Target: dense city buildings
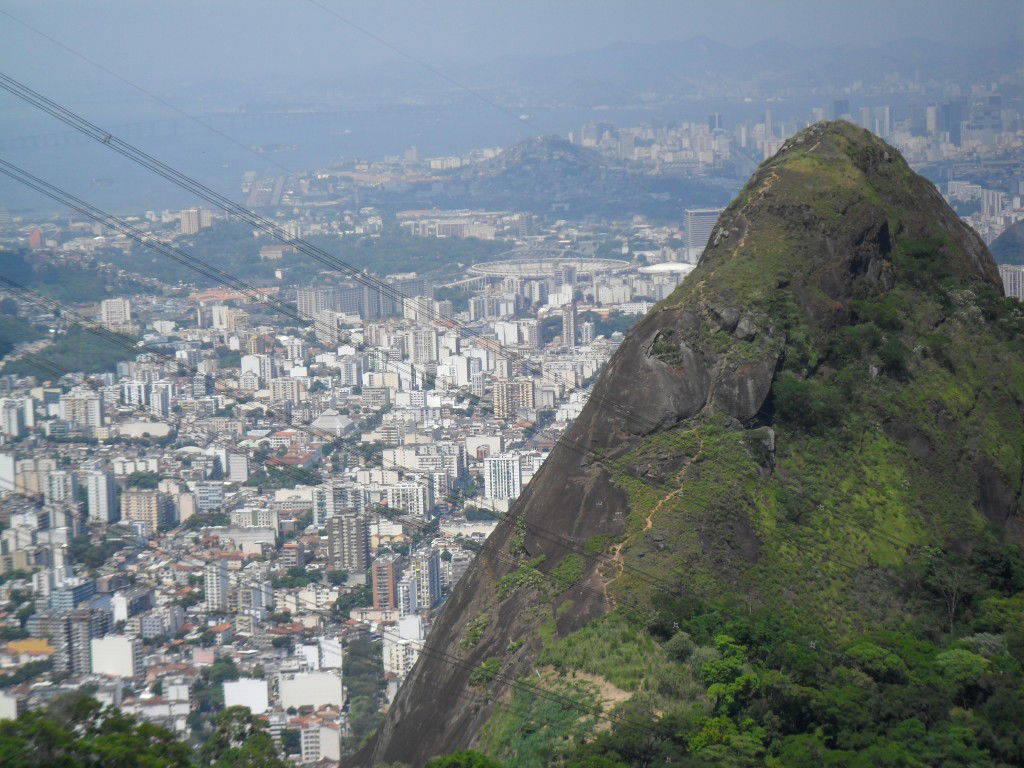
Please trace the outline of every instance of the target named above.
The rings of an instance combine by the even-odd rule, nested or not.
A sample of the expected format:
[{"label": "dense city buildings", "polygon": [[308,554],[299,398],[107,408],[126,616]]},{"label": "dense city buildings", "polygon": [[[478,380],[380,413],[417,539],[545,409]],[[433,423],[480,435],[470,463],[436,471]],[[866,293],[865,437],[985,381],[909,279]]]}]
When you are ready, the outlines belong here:
[{"label": "dense city buildings", "polygon": [[[101,700],[186,738],[199,738],[221,706],[243,705],[265,720],[276,745],[298,762],[336,761],[366,734],[360,727],[390,702],[416,662],[439,612],[483,545],[587,403],[593,383],[635,320],[672,294],[693,268],[714,234],[723,199],[805,124],[834,116],[860,124],[900,149],[987,243],[1024,218],[1024,127],[1018,103],[987,82],[957,93],[951,85],[894,80],[884,93],[851,86],[814,94],[814,106],[788,107],[783,99],[751,101],[734,117],[725,106],[700,111],[699,119],[622,124],[588,120],[564,138],[526,144],[600,169],[599,177],[655,180],[642,197],[656,212],[615,215],[616,191],[583,190],[601,204],[580,213],[562,188],[547,206],[533,206],[527,185],[497,205],[437,204],[458,197],[445,184],[483,187],[475,172],[515,161],[524,146],[423,157],[417,149],[268,178],[246,173],[242,197],[284,233],[278,240],[198,205],[131,215],[143,242],[77,214],[52,216],[0,211],[0,249],[21,267],[71,275],[58,305],[15,292],[4,299],[3,315],[16,331],[0,373],[0,600],[6,670],[25,678],[3,691],[9,712],[42,706],[56,693],[89,686]],[[148,247],[157,242],[232,273],[222,281]],[[1007,295],[1024,299],[1024,266],[1003,263],[999,269]],[[311,244],[353,261],[329,265],[309,256]],[[675,183],[686,190],[678,202],[660,188]]]}]

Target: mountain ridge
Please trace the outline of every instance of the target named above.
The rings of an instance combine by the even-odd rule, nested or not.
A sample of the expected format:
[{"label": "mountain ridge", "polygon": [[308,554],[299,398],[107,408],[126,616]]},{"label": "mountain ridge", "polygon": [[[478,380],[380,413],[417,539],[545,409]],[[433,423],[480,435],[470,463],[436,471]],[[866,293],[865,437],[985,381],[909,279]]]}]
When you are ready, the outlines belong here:
[{"label": "mountain ridge", "polygon": [[[838,669],[863,696],[887,697],[881,686],[910,685],[904,673],[872,673],[868,656],[917,670],[913,643],[934,643],[927,669],[940,677],[957,621],[978,623],[983,599],[1021,601],[1020,545],[1024,452],[1019,415],[1024,396],[1021,312],[1004,298],[994,262],[984,244],[890,146],[847,122],[812,125],[764,163],[721,217],[696,271],[632,329],[598,381],[587,406],[493,535],[437,619],[424,651],[375,738],[354,761],[362,766],[390,760],[417,765],[434,755],[473,745],[515,765],[546,765],[586,754],[606,767],[632,763],[627,720],[636,714],[652,734],[671,717],[686,738],[663,734],[642,749],[694,765],[756,764],[789,751],[844,755],[862,738],[830,715]],[[988,573],[977,558],[1002,561],[1015,575],[971,593],[979,602],[942,611],[942,568]],[[602,714],[591,716],[546,702],[546,692],[578,700]],[[1011,625],[990,621],[1017,655],[1011,681],[1020,679],[1019,646]],[[901,743],[898,723],[872,723],[878,743]],[[625,692],[626,702],[602,699],[602,689]],[[769,689],[781,701],[770,709],[762,698]],[[796,703],[800,696],[825,698],[828,704]],[[993,382],[986,369],[1006,374]]]}]

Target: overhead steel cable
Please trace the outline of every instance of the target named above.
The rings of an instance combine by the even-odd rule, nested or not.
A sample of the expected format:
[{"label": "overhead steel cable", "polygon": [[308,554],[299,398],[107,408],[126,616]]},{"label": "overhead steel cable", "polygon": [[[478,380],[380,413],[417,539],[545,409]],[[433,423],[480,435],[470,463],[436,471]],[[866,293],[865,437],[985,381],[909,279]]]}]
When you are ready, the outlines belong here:
[{"label": "overhead steel cable", "polygon": [[199,273],[220,284],[237,290],[255,303],[271,305],[274,310],[294,320],[303,327],[307,322],[292,307],[271,297],[266,291],[209,263],[194,257],[181,249],[157,239],[121,218],[105,212],[72,194],[49,183],[10,162],[0,159],[0,173],[101,224],[117,231],[144,247],[154,250],[180,264]]},{"label": "overhead steel cable", "polygon": [[[40,295],[8,278],[0,277],[0,284],[15,295],[50,311],[58,311],[77,320],[85,330],[135,353],[139,351],[130,339],[93,323],[76,312],[57,301]],[[510,513],[497,513],[499,519],[513,518],[526,531],[547,542],[563,548],[597,564],[613,558],[608,552],[594,552],[570,538]],[[652,587],[672,595],[679,595],[680,586],[648,571],[624,561],[620,563],[623,572]],[[916,543],[896,539],[886,534],[871,531],[860,522],[835,510],[828,512],[871,535],[877,535],[895,546],[912,548]],[[308,424],[290,425],[293,430],[306,433],[314,438],[332,442],[338,437],[334,433],[314,428]],[[304,484],[314,479],[303,472],[287,466],[276,466],[275,470],[284,476]],[[588,455],[588,451],[563,435],[555,443],[582,456]],[[146,354],[163,359],[182,368],[195,368],[169,354],[148,350]],[[424,528],[429,524],[403,517],[403,522],[414,528]],[[62,375],[70,372],[49,364],[49,371]],[[481,553],[491,547],[487,554],[492,554],[495,546],[488,541],[481,548]],[[794,538],[783,535],[784,540],[799,547]],[[255,463],[260,466],[267,466],[272,459]],[[845,563],[848,567],[861,568],[857,564]],[[273,410],[267,409],[268,415],[276,415]],[[180,420],[175,419],[179,431],[181,427]],[[507,562],[517,565],[522,564],[516,560]],[[238,389],[223,385],[229,391]]]},{"label": "overhead steel cable", "polygon": [[[7,75],[0,72],[0,87],[160,176],[189,191],[283,243],[294,247],[319,263],[332,269],[347,273],[350,277],[400,305],[406,300],[415,301],[394,286],[371,275],[301,238],[294,238],[279,225],[240,205],[151,156]],[[483,344],[507,359],[531,366],[535,364],[519,353],[493,340],[482,336],[481,332],[455,320],[442,317],[430,307],[423,311],[434,323],[447,329],[459,329],[468,336],[481,338]],[[651,429],[658,427],[658,423],[603,396],[592,394],[593,397],[613,411]]]},{"label": "overhead steel cable", "polygon": [[[396,300],[411,298],[391,286],[362,272],[303,240],[291,238],[281,227],[233,202],[107,132],[6,75],[0,73],[0,86],[71,126],[178,185],[195,190],[196,194],[278,239],[303,251],[319,262],[352,273],[357,280]],[[649,428],[655,428],[659,425],[629,408],[602,396],[592,394],[590,398],[624,417]],[[462,327],[458,322],[438,318],[431,310],[431,315],[435,322],[447,328],[461,328],[469,335],[480,335],[475,329]],[[501,344],[491,343],[492,347],[510,359],[524,360],[516,351],[506,349]]]},{"label": "overhead steel cable", "polygon": [[87,63],[192,122],[213,133],[264,162],[271,165],[293,176],[295,172],[262,153],[236,139],[208,122],[182,109],[151,91],[126,78],[103,64],[73,48],[6,10],[0,8],[0,14],[46,40],[70,54]]}]

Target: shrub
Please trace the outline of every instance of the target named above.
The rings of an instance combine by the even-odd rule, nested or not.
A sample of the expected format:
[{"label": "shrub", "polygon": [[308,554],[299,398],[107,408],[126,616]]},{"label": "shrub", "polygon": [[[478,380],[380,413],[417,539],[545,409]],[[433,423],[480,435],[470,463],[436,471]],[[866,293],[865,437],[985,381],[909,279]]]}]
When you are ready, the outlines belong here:
[{"label": "shrub", "polygon": [[772,392],[775,416],[781,422],[792,427],[809,432],[819,432],[836,425],[841,420],[843,404],[839,391],[827,385],[812,379],[805,380],[788,371],[783,371],[775,381]]},{"label": "shrub", "polygon": [[893,336],[886,339],[879,349],[879,354],[882,372],[889,376],[898,380],[905,380],[910,372],[908,367],[910,351],[899,339]]},{"label": "shrub", "polygon": [[865,641],[856,644],[847,649],[846,658],[855,666],[879,682],[890,683],[905,682],[908,678],[908,672],[905,664],[899,656],[871,642]]},{"label": "shrub", "polygon": [[989,667],[990,662],[983,657],[964,649],[951,649],[939,653],[936,657],[936,664],[945,678],[962,687],[975,682]]},{"label": "shrub", "polygon": [[695,650],[696,646],[689,634],[680,630],[666,642],[664,648],[668,656],[676,661],[683,662],[687,661]]},{"label": "shrub", "polygon": [[469,679],[469,685],[476,687],[484,685],[488,683],[496,677],[500,670],[502,660],[498,657],[490,657],[482,662],[471,673]]}]

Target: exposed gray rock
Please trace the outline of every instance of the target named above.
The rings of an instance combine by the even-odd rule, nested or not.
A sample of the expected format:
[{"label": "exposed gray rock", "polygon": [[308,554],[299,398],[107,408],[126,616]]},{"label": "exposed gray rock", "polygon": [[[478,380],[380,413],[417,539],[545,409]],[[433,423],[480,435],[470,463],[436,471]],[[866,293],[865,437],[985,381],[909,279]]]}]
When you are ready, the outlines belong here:
[{"label": "exposed gray rock", "polygon": [[740,312],[738,308],[730,307],[715,311],[719,321],[720,328],[726,332],[731,333],[735,330],[740,319]]},{"label": "exposed gray rock", "polygon": [[747,341],[753,340],[756,336],[758,331],[757,327],[748,317],[742,317],[737,324],[734,333],[736,337],[742,340]]}]

